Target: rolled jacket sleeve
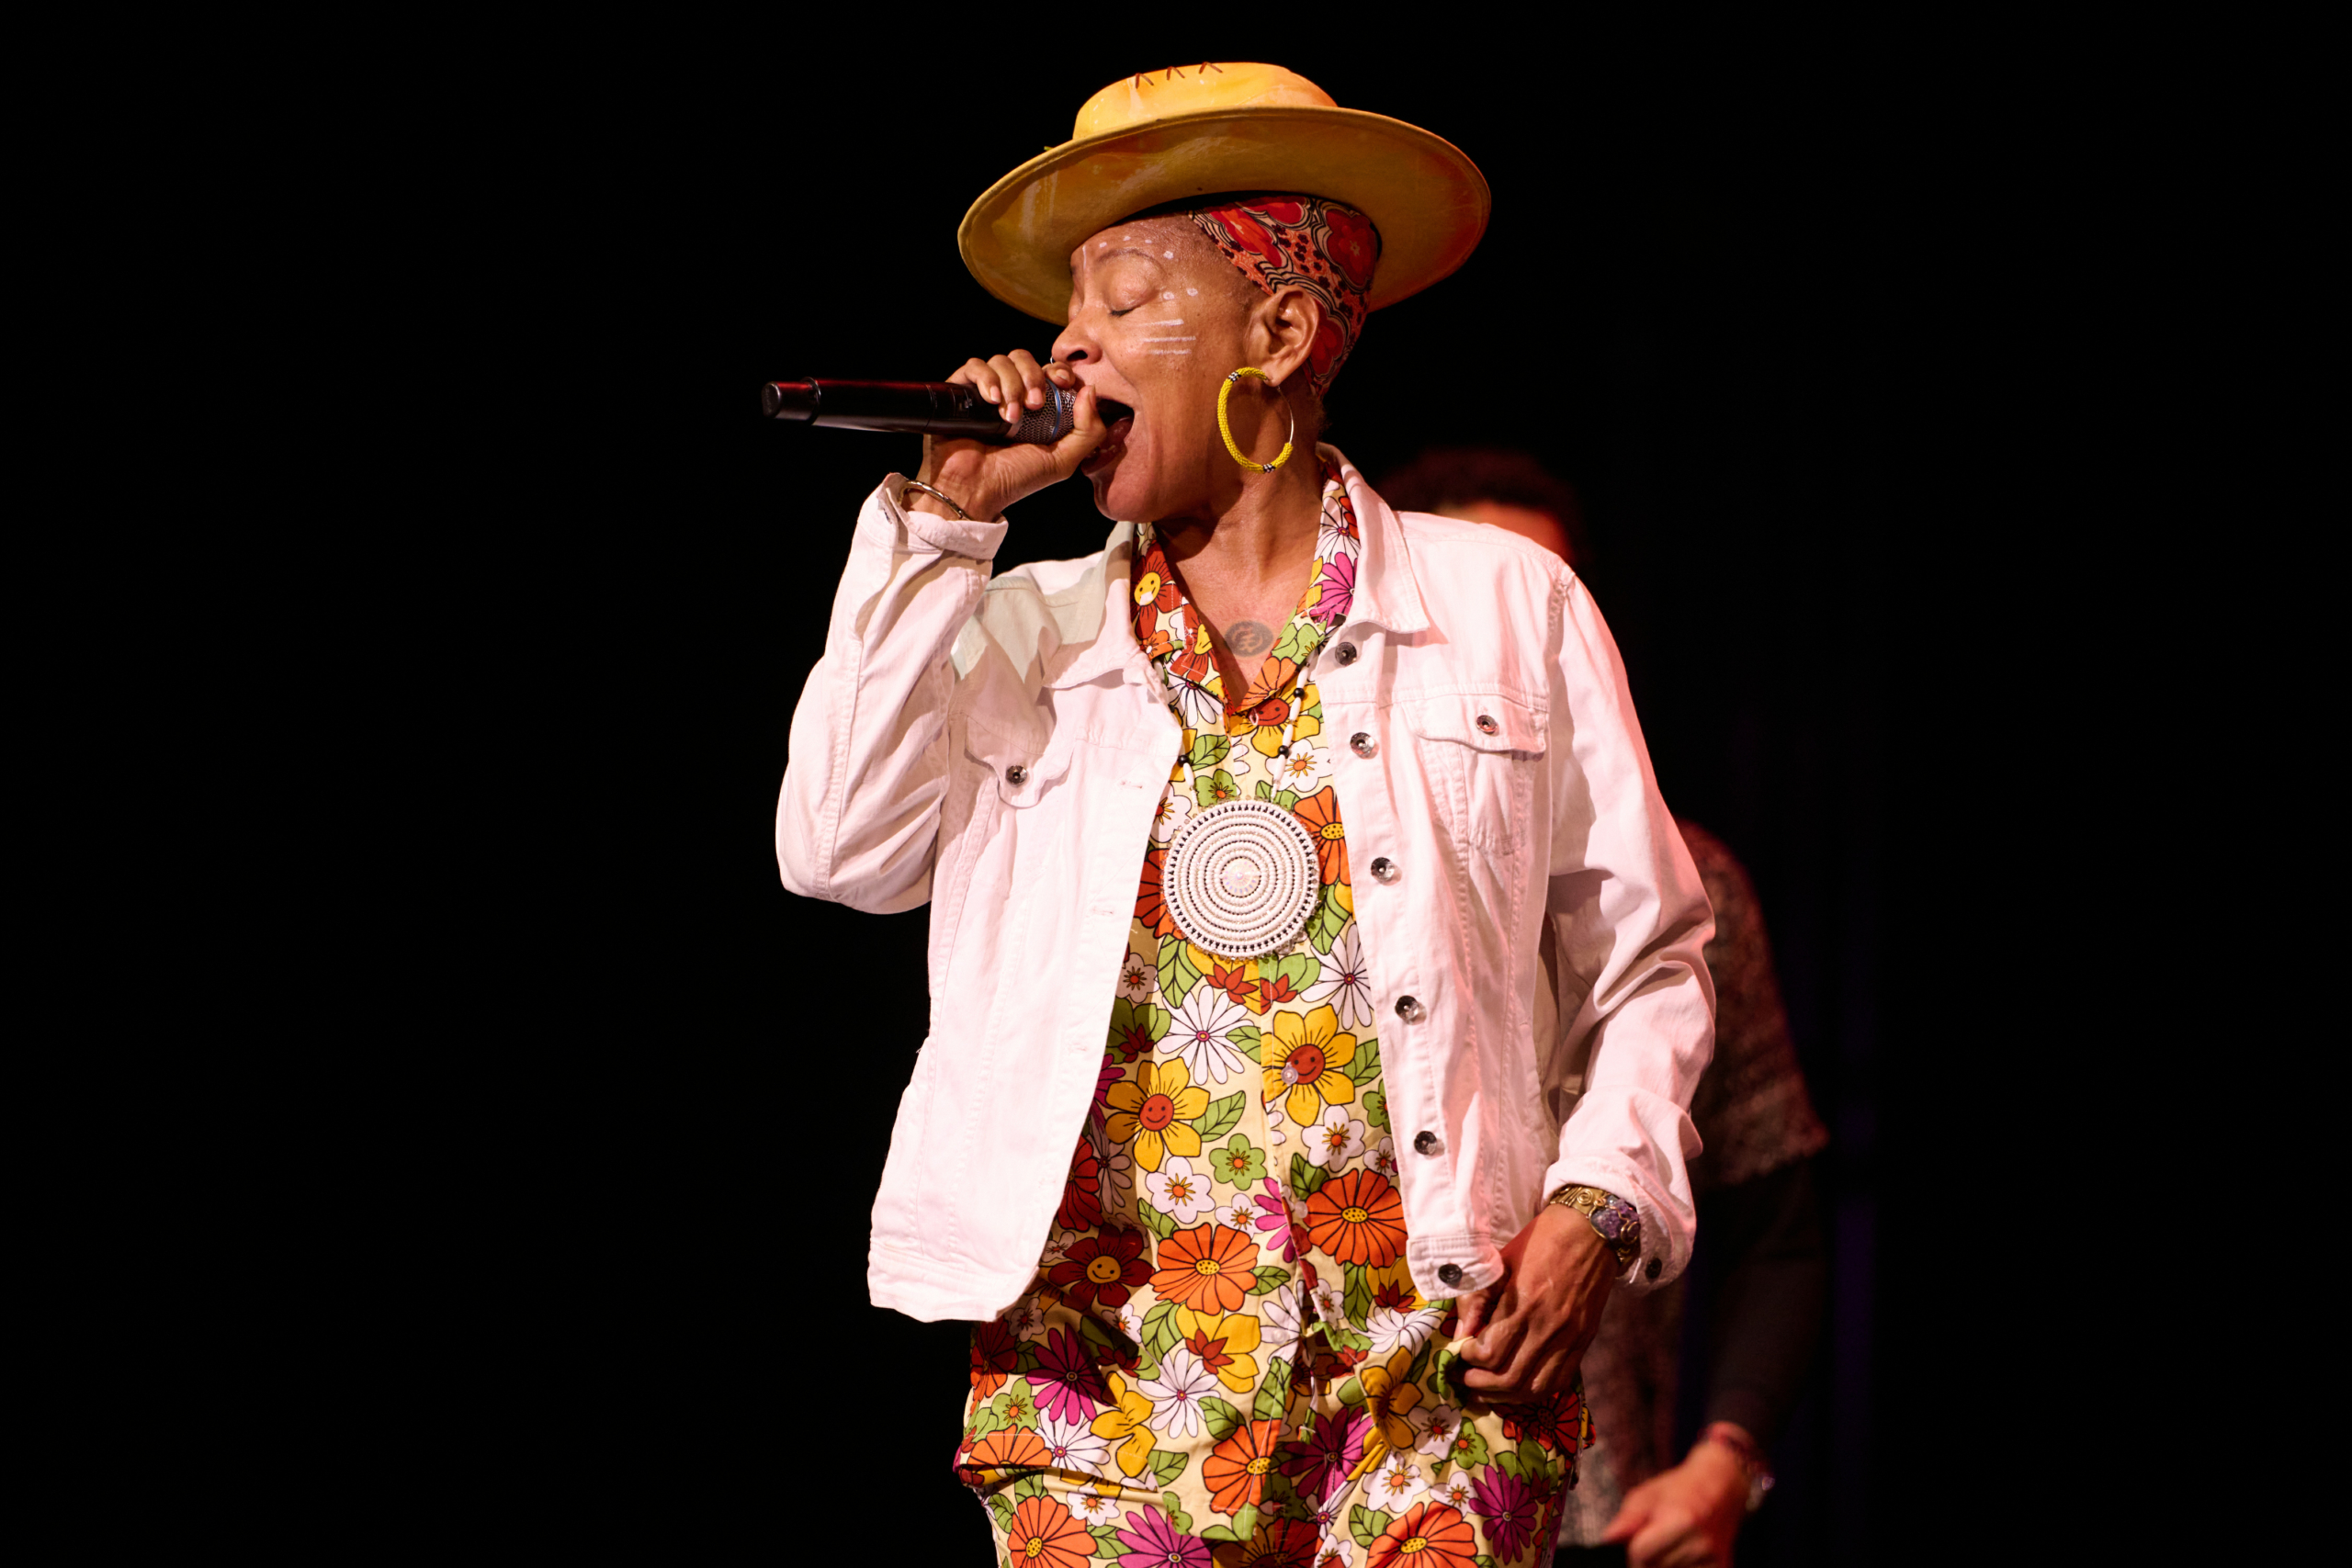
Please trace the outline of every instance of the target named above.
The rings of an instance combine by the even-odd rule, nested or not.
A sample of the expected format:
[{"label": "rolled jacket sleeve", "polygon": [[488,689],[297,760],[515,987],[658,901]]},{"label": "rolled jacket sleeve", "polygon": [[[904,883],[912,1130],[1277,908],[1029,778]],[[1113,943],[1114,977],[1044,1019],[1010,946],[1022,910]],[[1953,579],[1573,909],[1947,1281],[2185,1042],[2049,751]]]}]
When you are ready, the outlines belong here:
[{"label": "rolled jacket sleeve", "polygon": [[1547,919],[1556,1029],[1545,1077],[1573,1089],[1544,1190],[1585,1183],[1615,1193],[1640,1210],[1644,1243],[1626,1282],[1645,1288],[1673,1280],[1689,1261],[1695,1231],[1695,1205],[1687,1163],[1702,1147],[1688,1108],[1713,1051],[1714,989],[1702,953],[1713,928],[1712,912],[1699,874],[1657,788],[1615,644],[1583,583],[1571,578],[1559,603],[1554,694],[1555,736],[1565,727],[1568,745],[1555,745]]},{"label": "rolled jacket sleeve", "polygon": [[956,680],[949,651],[980,601],[1006,527],[906,511],[899,503],[903,477],[893,473],[866,499],[856,524],[848,562],[832,606],[823,655],[808,677],[791,725],[789,753],[776,818],[776,850],[783,882],[795,892],[876,913],[918,907],[928,899],[948,761],[947,712]]}]

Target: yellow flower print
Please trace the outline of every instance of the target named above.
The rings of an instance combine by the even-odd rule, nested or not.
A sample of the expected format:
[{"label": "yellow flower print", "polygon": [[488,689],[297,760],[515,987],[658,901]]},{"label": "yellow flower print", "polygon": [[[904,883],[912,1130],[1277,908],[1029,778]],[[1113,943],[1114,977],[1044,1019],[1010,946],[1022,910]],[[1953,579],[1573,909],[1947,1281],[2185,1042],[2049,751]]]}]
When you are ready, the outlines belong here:
[{"label": "yellow flower print", "polygon": [[1356,1099],[1355,1084],[1342,1069],[1355,1058],[1356,1042],[1354,1035],[1340,1032],[1335,1009],[1326,1004],[1303,1016],[1284,1011],[1272,1015],[1271,1032],[1261,1038],[1267,1103],[1283,1096],[1285,1114],[1299,1127],[1311,1126],[1319,1119],[1326,1104],[1351,1104]]},{"label": "yellow flower print", "polygon": [[1247,1314],[1196,1314],[1190,1306],[1179,1305],[1175,1314],[1178,1331],[1183,1344],[1205,1368],[1213,1371],[1228,1389],[1240,1393],[1251,1393],[1256,1387],[1259,1370],[1254,1353],[1261,1344],[1261,1326],[1257,1318]]},{"label": "yellow flower print", "polygon": [[[1251,736],[1251,746],[1261,754],[1270,758],[1281,750],[1283,743],[1283,726],[1277,724],[1259,727]],[[1320,720],[1311,714],[1302,711],[1292,732],[1295,739],[1311,739],[1320,733]]]},{"label": "yellow flower print", "polygon": [[1376,1466],[1374,1449],[1411,1450],[1416,1439],[1408,1414],[1420,1404],[1423,1390],[1405,1378],[1415,1352],[1410,1348],[1401,1348],[1384,1365],[1366,1365],[1359,1374],[1373,1427],[1366,1437],[1365,1459]]},{"label": "yellow flower print", "polygon": [[1117,1371],[1105,1371],[1107,1384],[1114,1402],[1093,1418],[1090,1428],[1096,1435],[1118,1443],[1114,1455],[1123,1472],[1130,1476],[1140,1475],[1149,1462],[1156,1439],[1148,1425],[1154,1405],[1148,1396],[1129,1386]]},{"label": "yellow flower print", "polygon": [[1191,1086],[1185,1065],[1181,1059],[1143,1065],[1142,1081],[1125,1079],[1112,1086],[1104,1098],[1112,1112],[1105,1123],[1110,1139],[1122,1144],[1132,1138],[1136,1162],[1145,1169],[1158,1172],[1170,1152],[1189,1157],[1202,1153],[1199,1133],[1188,1123],[1203,1114],[1210,1101],[1207,1090]]}]

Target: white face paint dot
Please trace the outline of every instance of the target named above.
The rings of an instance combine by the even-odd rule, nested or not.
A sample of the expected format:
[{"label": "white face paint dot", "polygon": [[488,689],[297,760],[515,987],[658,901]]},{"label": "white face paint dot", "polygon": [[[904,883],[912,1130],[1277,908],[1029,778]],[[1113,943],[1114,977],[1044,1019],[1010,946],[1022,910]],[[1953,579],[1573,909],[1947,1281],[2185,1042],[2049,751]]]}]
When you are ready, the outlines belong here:
[{"label": "white face paint dot", "polygon": [[1171,249],[1163,253],[1166,259],[1174,259],[1174,254]]},{"label": "white face paint dot", "polygon": [[1172,300],[1175,297],[1172,291],[1167,291],[1163,293],[1163,299],[1167,300]]},{"label": "white face paint dot", "polygon": [[1186,292],[1188,296],[1196,296],[1198,292],[1197,288],[1187,287]]}]

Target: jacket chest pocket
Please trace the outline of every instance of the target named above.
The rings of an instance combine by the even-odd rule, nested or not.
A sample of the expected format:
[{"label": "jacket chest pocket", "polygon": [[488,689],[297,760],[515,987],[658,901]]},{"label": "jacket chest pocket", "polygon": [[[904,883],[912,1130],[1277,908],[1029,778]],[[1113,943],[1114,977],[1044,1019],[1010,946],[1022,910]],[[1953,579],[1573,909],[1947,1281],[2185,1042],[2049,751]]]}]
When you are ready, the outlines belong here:
[{"label": "jacket chest pocket", "polygon": [[1064,778],[1070,767],[1072,749],[1064,738],[1056,738],[1060,743],[1046,743],[1032,738],[1005,735],[975,724],[968,726],[966,749],[968,761],[989,776],[980,785],[984,796],[991,792],[1005,806],[1022,810],[1036,805]]},{"label": "jacket chest pocket", "polygon": [[1516,698],[1497,693],[1415,699],[1399,704],[1400,716],[1414,735],[1433,805],[1456,838],[1493,851],[1518,852],[1526,847],[1536,770],[1544,764],[1550,728],[1543,714]]}]

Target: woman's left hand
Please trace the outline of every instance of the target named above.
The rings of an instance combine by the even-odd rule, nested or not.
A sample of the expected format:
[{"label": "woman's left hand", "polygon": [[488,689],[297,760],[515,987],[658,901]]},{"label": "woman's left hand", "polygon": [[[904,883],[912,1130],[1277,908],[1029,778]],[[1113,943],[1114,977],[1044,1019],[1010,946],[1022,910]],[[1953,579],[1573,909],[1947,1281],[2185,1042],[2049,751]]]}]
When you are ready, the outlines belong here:
[{"label": "woman's left hand", "polygon": [[1476,1337],[1459,1348],[1464,1370],[1456,1370],[1453,1380],[1468,1394],[1490,1404],[1529,1404],[1568,1387],[1598,1327],[1601,1311],[1618,1271],[1614,1258],[1584,1215],[1561,1205],[1547,1205],[1501,1250],[1507,1274],[1495,1286],[1460,1297],[1460,1333]]}]

